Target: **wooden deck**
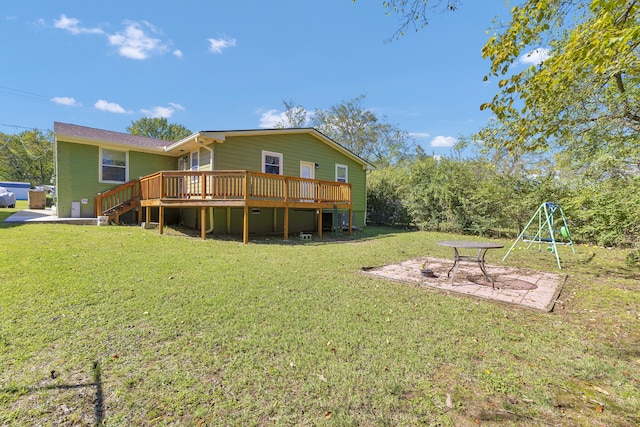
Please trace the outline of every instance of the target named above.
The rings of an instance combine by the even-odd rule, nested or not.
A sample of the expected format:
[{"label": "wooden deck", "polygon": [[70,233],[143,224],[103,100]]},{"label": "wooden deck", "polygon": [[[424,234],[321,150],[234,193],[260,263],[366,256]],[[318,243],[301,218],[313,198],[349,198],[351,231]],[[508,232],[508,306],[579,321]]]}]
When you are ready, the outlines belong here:
[{"label": "wooden deck", "polygon": [[352,228],[352,184],[238,170],[240,171],[161,171],[141,178],[134,184],[127,183],[121,187],[125,195],[118,196],[118,189],[114,189],[96,196],[96,211],[112,212],[114,203],[128,206],[137,203],[146,209],[146,218],[150,218],[151,208],[159,208],[159,229],[162,234],[164,223],[164,209],[169,208],[200,208],[201,218],[201,237],[206,238],[206,212],[208,208],[243,208],[243,242],[248,243],[249,225],[249,209],[254,208],[284,208],[284,238],[288,240],[289,218],[289,208],[321,210],[318,216],[318,234],[322,238],[322,209],[340,209],[349,211],[349,233]]}]

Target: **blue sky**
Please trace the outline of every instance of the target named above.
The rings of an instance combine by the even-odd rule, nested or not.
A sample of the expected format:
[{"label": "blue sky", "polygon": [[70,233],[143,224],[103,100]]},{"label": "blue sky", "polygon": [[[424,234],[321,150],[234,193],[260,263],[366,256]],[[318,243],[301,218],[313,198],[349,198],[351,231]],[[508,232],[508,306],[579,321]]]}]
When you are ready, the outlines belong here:
[{"label": "blue sky", "polygon": [[364,106],[411,135],[430,153],[448,155],[457,137],[475,132],[489,120],[491,114],[478,108],[496,93],[495,81],[482,82],[490,64],[481,58],[481,49],[489,36],[486,32],[495,16],[508,17],[505,0],[465,1],[456,13],[432,13],[430,25],[416,33],[412,31],[392,43],[384,43],[398,27],[398,16],[387,16],[380,0],[352,0],[202,1],[173,2],[140,0],[103,2],[34,0],[3,2],[0,11],[0,61],[0,133],[19,133],[27,128],[52,129],[54,121],[124,132],[131,122],[144,117],[167,117],[170,122],[182,124],[192,131],[207,130],[254,129],[272,126],[283,111],[282,100],[291,100],[312,112],[366,94]]}]

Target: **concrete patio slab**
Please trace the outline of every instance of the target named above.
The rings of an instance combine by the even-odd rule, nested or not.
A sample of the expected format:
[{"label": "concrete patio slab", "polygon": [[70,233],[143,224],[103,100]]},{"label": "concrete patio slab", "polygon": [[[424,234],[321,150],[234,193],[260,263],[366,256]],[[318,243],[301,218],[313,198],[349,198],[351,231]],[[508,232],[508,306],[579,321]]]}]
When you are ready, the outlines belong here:
[{"label": "concrete patio slab", "polygon": [[11,223],[61,223],[83,225],[97,225],[97,218],[59,218],[54,210],[48,208],[46,209],[26,209],[13,214],[4,220],[4,222]]},{"label": "concrete patio slab", "polygon": [[[495,280],[495,289],[486,281],[476,263],[461,263],[453,286],[446,275],[453,264],[453,260],[442,259],[427,257],[422,257],[393,264],[377,267],[366,267],[361,271],[365,274],[385,279],[412,284],[422,287],[460,294],[549,312],[553,310],[554,305],[566,280],[566,275],[562,275],[526,269],[486,264],[487,273]],[[432,271],[436,277],[426,277],[421,274],[421,269],[423,265]]]}]

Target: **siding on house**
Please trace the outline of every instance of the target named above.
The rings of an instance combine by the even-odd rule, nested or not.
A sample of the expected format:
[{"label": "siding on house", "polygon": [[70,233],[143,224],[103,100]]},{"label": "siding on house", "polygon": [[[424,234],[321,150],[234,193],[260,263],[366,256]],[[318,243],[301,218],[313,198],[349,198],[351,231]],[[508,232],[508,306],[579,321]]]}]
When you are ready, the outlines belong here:
[{"label": "siding on house", "polygon": [[[100,157],[100,146],[66,142],[58,139],[57,144],[56,169],[57,173],[56,180],[56,207],[58,216],[62,218],[71,217],[71,202],[80,202],[80,217],[94,217],[94,196],[98,193],[114,188],[115,184],[99,183]],[[177,168],[177,159],[169,156],[133,151],[129,151],[129,179],[133,179],[162,170],[172,170]],[[111,144],[108,148],[114,148]],[[86,204],[82,203],[86,199]]]},{"label": "siding on house", "polygon": [[239,136],[230,136],[221,144],[213,144],[214,154],[214,170],[245,170],[262,171],[262,150],[283,153],[283,175],[300,176],[300,162],[304,161],[319,164],[315,171],[315,179],[331,181],[336,181],[335,170],[336,164],[346,165],[348,169],[348,181],[352,186],[353,208],[356,226],[364,226],[366,207],[366,172],[362,164],[348,157],[308,133],[286,134]]}]

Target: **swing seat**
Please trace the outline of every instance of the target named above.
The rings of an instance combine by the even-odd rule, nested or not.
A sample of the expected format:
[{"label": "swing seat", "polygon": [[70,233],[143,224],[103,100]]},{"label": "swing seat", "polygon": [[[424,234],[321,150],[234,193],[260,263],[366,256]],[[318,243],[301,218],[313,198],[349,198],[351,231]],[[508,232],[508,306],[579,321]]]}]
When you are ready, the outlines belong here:
[{"label": "swing seat", "polygon": [[535,236],[523,236],[523,241],[526,242],[539,242],[537,241],[544,242],[552,242],[553,240],[549,238],[537,238],[536,240]]}]

